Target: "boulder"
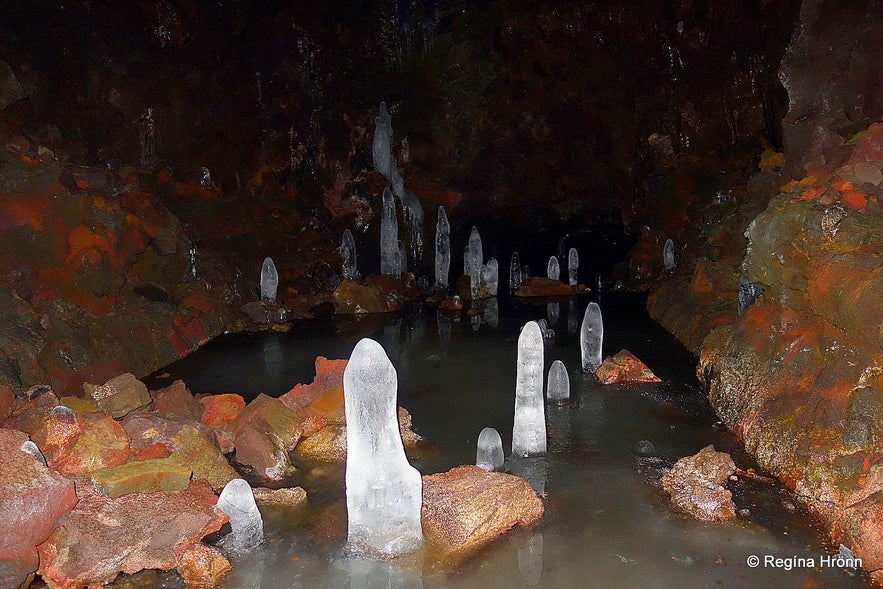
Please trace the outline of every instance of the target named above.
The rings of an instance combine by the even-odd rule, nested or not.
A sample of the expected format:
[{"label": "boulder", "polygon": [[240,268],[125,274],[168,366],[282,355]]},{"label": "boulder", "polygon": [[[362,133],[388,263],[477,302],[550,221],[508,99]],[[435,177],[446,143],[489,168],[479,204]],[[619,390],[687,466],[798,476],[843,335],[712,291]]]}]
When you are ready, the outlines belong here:
[{"label": "boulder", "polygon": [[202,411],[202,405],[197,402],[193,395],[182,380],[176,380],[169,386],[159,390],[150,392],[153,400],[153,410],[159,412],[172,413],[197,420],[201,417]]},{"label": "boulder", "polygon": [[42,424],[51,410],[59,404],[59,400],[52,388],[47,385],[32,386],[22,397],[17,398],[10,414],[2,424],[3,428],[19,430],[29,434]]},{"label": "boulder", "polygon": [[529,527],[540,521],[544,511],[543,503],[525,480],[509,474],[497,472],[488,472],[476,466],[469,465],[456,467],[447,472],[423,477],[423,503],[421,513],[421,521],[425,538],[431,549],[440,553],[441,560],[450,563],[456,563],[476,554],[479,550],[516,526]]},{"label": "boulder", "polygon": [[290,410],[298,411],[311,403],[324,393],[338,388],[342,390],[343,382],[343,373],[348,361],[347,359],[328,359],[319,355],[315,360],[316,376],[310,384],[298,384],[279,398]]},{"label": "boulder", "polygon": [[55,408],[46,418],[42,425],[35,430],[32,435],[34,441],[43,451],[49,466],[59,472],[67,474],[90,472],[103,468],[122,464],[130,460],[133,454],[128,435],[122,426],[109,415],[98,413],[78,415],[68,408]]},{"label": "boulder", "polygon": [[642,362],[628,350],[623,349],[616,354],[605,358],[594,374],[595,379],[604,384],[661,382],[661,380]]},{"label": "boulder", "polygon": [[277,489],[271,489],[264,487],[256,487],[252,489],[256,504],[290,508],[298,507],[304,504],[307,499],[306,491],[301,487],[289,487]]},{"label": "boulder", "polygon": [[214,428],[218,428],[232,421],[241,411],[245,409],[246,404],[242,396],[234,393],[210,395],[202,398],[199,401],[202,406],[202,411],[199,420],[203,425]]},{"label": "boulder", "polygon": [[661,478],[662,487],[670,494],[673,504],[681,511],[698,519],[708,521],[722,521],[735,519],[736,515],[731,492],[722,485],[736,469],[735,464],[728,454],[715,451],[714,445],[709,445],[695,455],[679,459],[672,469],[664,473]]},{"label": "boulder", "polygon": [[232,566],[225,556],[216,548],[200,543],[195,544],[182,553],[177,564],[177,570],[185,582],[186,587],[193,589],[210,589],[216,587],[224,576],[232,570]]},{"label": "boulder", "polygon": [[396,300],[383,294],[379,287],[366,285],[350,280],[343,280],[334,291],[333,295],[335,314],[362,314],[385,313],[399,309],[402,305]]},{"label": "boulder", "polygon": [[169,570],[178,566],[184,554],[208,534],[218,531],[227,520],[227,516],[215,508],[217,499],[208,482],[195,479],[187,489],[179,493],[133,493],[114,498],[105,497],[93,491],[90,478],[79,476],[76,480],[78,503],[75,508],[60,518],[49,538],[38,547],[40,558],[39,573],[51,587],[70,588],[108,584],[121,572],[130,574],[145,569]]},{"label": "boulder", "polygon": [[301,434],[301,420],[297,413],[288,408],[278,399],[260,393],[233,421],[223,427],[233,435],[236,451],[236,462],[253,468],[260,477],[273,481],[279,480],[293,469],[287,455],[298,444]]},{"label": "boulder", "polygon": [[295,452],[300,459],[310,461],[334,463],[343,462],[346,458],[346,426],[341,424],[334,424],[323,428],[311,436],[302,440],[296,447]]},{"label": "boulder", "polygon": [[169,457],[130,462],[117,466],[102,468],[92,473],[92,483],[95,491],[106,497],[114,498],[131,493],[152,493],[157,492],[174,493],[182,491],[189,487],[192,471],[180,465],[173,459]]},{"label": "boulder", "polygon": [[577,294],[575,288],[559,280],[554,280],[544,277],[532,277],[524,280],[514,294],[519,297],[540,297],[571,296]]},{"label": "boulder", "polygon": [[95,402],[100,409],[117,419],[122,417],[133,411],[146,407],[152,400],[147,387],[131,373],[124,373],[108,381],[101,386],[88,383],[83,383],[83,389],[87,397]]},{"label": "boulder", "polygon": [[47,468],[37,456],[22,450],[22,445],[29,441],[27,434],[16,430],[0,429],[0,521],[0,587],[9,588],[27,587],[38,567],[38,555],[36,547],[47,538],[54,527],[57,519],[74,507],[77,501],[73,483]]}]

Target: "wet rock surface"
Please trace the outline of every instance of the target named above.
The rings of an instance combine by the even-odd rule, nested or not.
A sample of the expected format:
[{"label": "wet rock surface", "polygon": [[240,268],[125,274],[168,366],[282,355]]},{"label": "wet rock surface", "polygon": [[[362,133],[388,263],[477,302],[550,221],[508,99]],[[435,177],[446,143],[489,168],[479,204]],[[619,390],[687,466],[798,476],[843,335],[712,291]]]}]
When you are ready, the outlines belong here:
[{"label": "wet rock surface", "polygon": [[723,521],[735,519],[736,511],[731,492],[723,486],[729,476],[735,472],[736,467],[731,457],[727,453],[717,452],[711,444],[695,455],[678,460],[670,471],[665,472],[661,478],[662,487],[670,495],[673,505],[680,511],[698,519],[708,521]]},{"label": "wet rock surface", "polygon": [[640,360],[627,350],[622,350],[616,354],[606,358],[594,373],[594,378],[603,384],[662,382],[659,378]]}]

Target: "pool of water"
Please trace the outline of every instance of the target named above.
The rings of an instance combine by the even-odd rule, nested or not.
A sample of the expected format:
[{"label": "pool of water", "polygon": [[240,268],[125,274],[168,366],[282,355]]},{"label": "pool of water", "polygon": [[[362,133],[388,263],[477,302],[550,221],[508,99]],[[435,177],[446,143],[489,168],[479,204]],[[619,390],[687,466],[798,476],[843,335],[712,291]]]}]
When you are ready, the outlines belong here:
[{"label": "pool of water", "polygon": [[[868,587],[865,577],[821,564],[821,556],[837,553],[782,487],[742,479],[729,484],[738,508],[750,513],[734,523],[703,523],[672,512],[657,481],[664,468],[710,444],[731,454],[742,469],[754,465],[728,432],[714,426],[715,419],[694,376],[695,358],[645,315],[642,297],[616,292],[600,299],[605,325],[604,355],[628,348],[664,380],[661,384],[601,386],[580,372],[578,327],[588,298],[528,304],[494,300],[478,320],[452,320],[429,309],[415,308],[399,315],[298,323],[288,333],[225,336],[162,371],[163,377],[150,379],[151,388],[181,377],[194,392],[237,392],[248,398],[262,392],[277,396],[299,382],[312,381],[314,357],[346,358],[360,337],[373,337],[384,346],[399,375],[398,403],[411,411],[415,428],[433,447],[411,456],[411,463],[424,474],[444,471],[459,464],[474,463],[476,440],[482,427],[495,427],[501,434],[505,449],[510,446],[514,407],[516,340],[523,322],[545,318],[556,332],[545,346],[546,370],[556,358],[567,364],[571,380],[571,405],[547,408],[549,450],[546,458],[509,465],[545,494],[545,517],[536,528],[512,532],[454,571],[434,567],[432,555],[419,554],[388,563],[350,557],[345,553],[346,523],[342,467],[303,468],[297,482],[309,492],[309,507],[295,511],[264,509],[267,540],[255,553],[231,559],[235,567],[222,587],[274,589],[293,587],[710,587]],[[764,566],[766,556],[784,559],[778,566]],[[760,557],[760,567],[747,565],[750,556]]]}]

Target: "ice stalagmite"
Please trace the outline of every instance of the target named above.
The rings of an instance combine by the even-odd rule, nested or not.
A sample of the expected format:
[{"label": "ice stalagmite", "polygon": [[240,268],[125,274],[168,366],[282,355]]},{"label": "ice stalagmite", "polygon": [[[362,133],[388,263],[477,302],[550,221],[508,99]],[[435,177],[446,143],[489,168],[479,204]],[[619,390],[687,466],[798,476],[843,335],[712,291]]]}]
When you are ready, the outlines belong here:
[{"label": "ice stalagmite", "polygon": [[518,342],[515,412],[513,432],[512,454],[519,457],[540,456],[546,454],[546,430],[543,394],[544,349],[543,336],[537,323],[532,321],[523,326]]},{"label": "ice stalagmite", "polygon": [[579,257],[576,248],[570,248],[568,255],[568,263],[569,285],[574,286],[578,285],[578,277]]},{"label": "ice stalagmite", "polygon": [[481,468],[487,471],[498,471],[502,470],[504,463],[504,457],[501,437],[495,428],[484,428],[480,433],[477,444],[476,459],[476,465]]},{"label": "ice stalagmite", "polygon": [[482,266],[482,275],[481,280],[482,284],[485,288],[488,295],[494,297],[498,295],[499,275],[499,265],[495,258],[491,257],[488,261],[487,265]]},{"label": "ice stalagmite", "polygon": [[439,206],[436,231],[435,254],[435,285],[439,287],[446,288],[449,283],[449,275],[451,259],[450,238],[450,227],[445,210],[443,206]]},{"label": "ice stalagmite", "polygon": [[381,241],[380,245],[381,251],[381,274],[388,275],[397,275],[399,270],[398,258],[399,254],[398,239],[398,230],[395,201],[391,192],[387,187],[382,194],[381,233]]},{"label": "ice stalagmite", "polygon": [[381,102],[379,116],[375,118],[375,129],[372,144],[372,151],[374,170],[388,178],[390,177],[390,169],[394,166],[391,149],[393,132],[391,124],[391,118],[387,111],[387,107],[385,102]]},{"label": "ice stalagmite", "polygon": [[275,302],[277,294],[278,284],[278,274],[274,263],[271,257],[267,257],[263,262],[261,271],[260,282],[261,300],[267,302]]},{"label": "ice stalagmite", "polygon": [[548,375],[547,388],[547,394],[548,402],[553,404],[562,405],[569,402],[570,388],[569,376],[564,363],[560,360],[555,360],[550,368]]},{"label": "ice stalagmite", "polygon": [[217,504],[218,509],[228,515],[232,532],[222,540],[222,545],[233,552],[246,551],[260,544],[263,539],[263,521],[255,501],[251,487],[246,481],[240,478],[236,478],[228,482],[221,492]]},{"label": "ice stalagmite", "polygon": [[671,239],[667,239],[664,245],[663,254],[663,258],[664,266],[665,270],[672,270],[676,267],[674,243]]},{"label": "ice stalagmite", "polygon": [[510,264],[509,287],[511,289],[516,289],[521,285],[522,279],[522,272],[519,253],[516,251],[512,253]]},{"label": "ice stalagmite", "polygon": [[480,283],[480,273],[483,260],[483,250],[481,238],[477,228],[473,225],[469,238],[467,247],[464,253],[464,274],[470,276],[471,282],[471,291],[473,300],[477,297]]},{"label": "ice stalagmite", "polygon": [[548,262],[547,267],[547,277],[552,280],[559,280],[560,274],[560,268],[558,260],[556,256],[551,256]]},{"label": "ice stalagmite", "polygon": [[582,322],[580,336],[580,342],[583,371],[593,373],[599,367],[602,362],[603,323],[600,306],[596,303],[592,301],[587,307]]},{"label": "ice stalagmite", "polygon": [[344,279],[351,280],[356,280],[358,276],[355,243],[352,232],[347,228],[343,234],[340,250],[341,256],[343,261],[341,274]]},{"label": "ice stalagmite", "polygon": [[366,337],[358,342],[344,371],[344,395],[347,430],[346,493],[348,516],[348,546],[351,551],[389,557],[405,554],[417,548],[422,541],[421,521],[422,481],[420,473],[409,464],[405,455],[399,429],[396,400],[397,388],[397,374],[381,345]]}]

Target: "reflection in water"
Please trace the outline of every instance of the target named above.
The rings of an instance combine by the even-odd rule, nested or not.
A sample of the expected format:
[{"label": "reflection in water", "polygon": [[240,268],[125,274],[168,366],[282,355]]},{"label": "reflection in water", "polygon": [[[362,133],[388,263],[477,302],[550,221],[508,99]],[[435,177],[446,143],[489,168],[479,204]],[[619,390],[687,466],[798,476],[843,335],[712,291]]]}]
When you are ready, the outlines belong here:
[{"label": "reflection in water", "polygon": [[482,322],[495,330],[499,325],[499,305],[497,297],[494,297],[484,301],[483,305]]},{"label": "reflection in water", "polygon": [[571,300],[568,304],[567,329],[568,334],[572,336],[576,334],[580,327],[581,317],[577,308],[577,304],[575,300]]},{"label": "reflection in water", "polygon": [[523,546],[519,547],[517,551],[518,567],[521,574],[525,582],[530,586],[535,586],[539,584],[542,573],[543,565],[543,535],[539,532],[534,532],[528,539]]},{"label": "reflection in water", "polygon": [[281,373],[283,366],[283,353],[281,345],[281,341],[277,338],[265,339],[262,343],[262,356],[264,369],[269,377],[276,377]]},{"label": "reflection in water", "polygon": [[436,310],[436,314],[438,335],[440,344],[440,352],[442,355],[447,354],[451,337],[452,329],[452,318],[440,310]]},{"label": "reflection in water", "polygon": [[366,559],[351,559],[346,561],[349,568],[351,589],[423,589],[423,583],[422,578],[404,569],[398,561],[382,561]]},{"label": "reflection in water", "polygon": [[511,474],[525,479],[540,497],[545,496],[545,489],[548,476],[548,464],[545,456],[523,457],[518,457],[513,455],[508,458],[504,469]]},{"label": "reflection in water", "polygon": [[547,309],[548,325],[551,327],[555,327],[559,319],[560,309],[560,303],[556,302],[547,304]]}]

